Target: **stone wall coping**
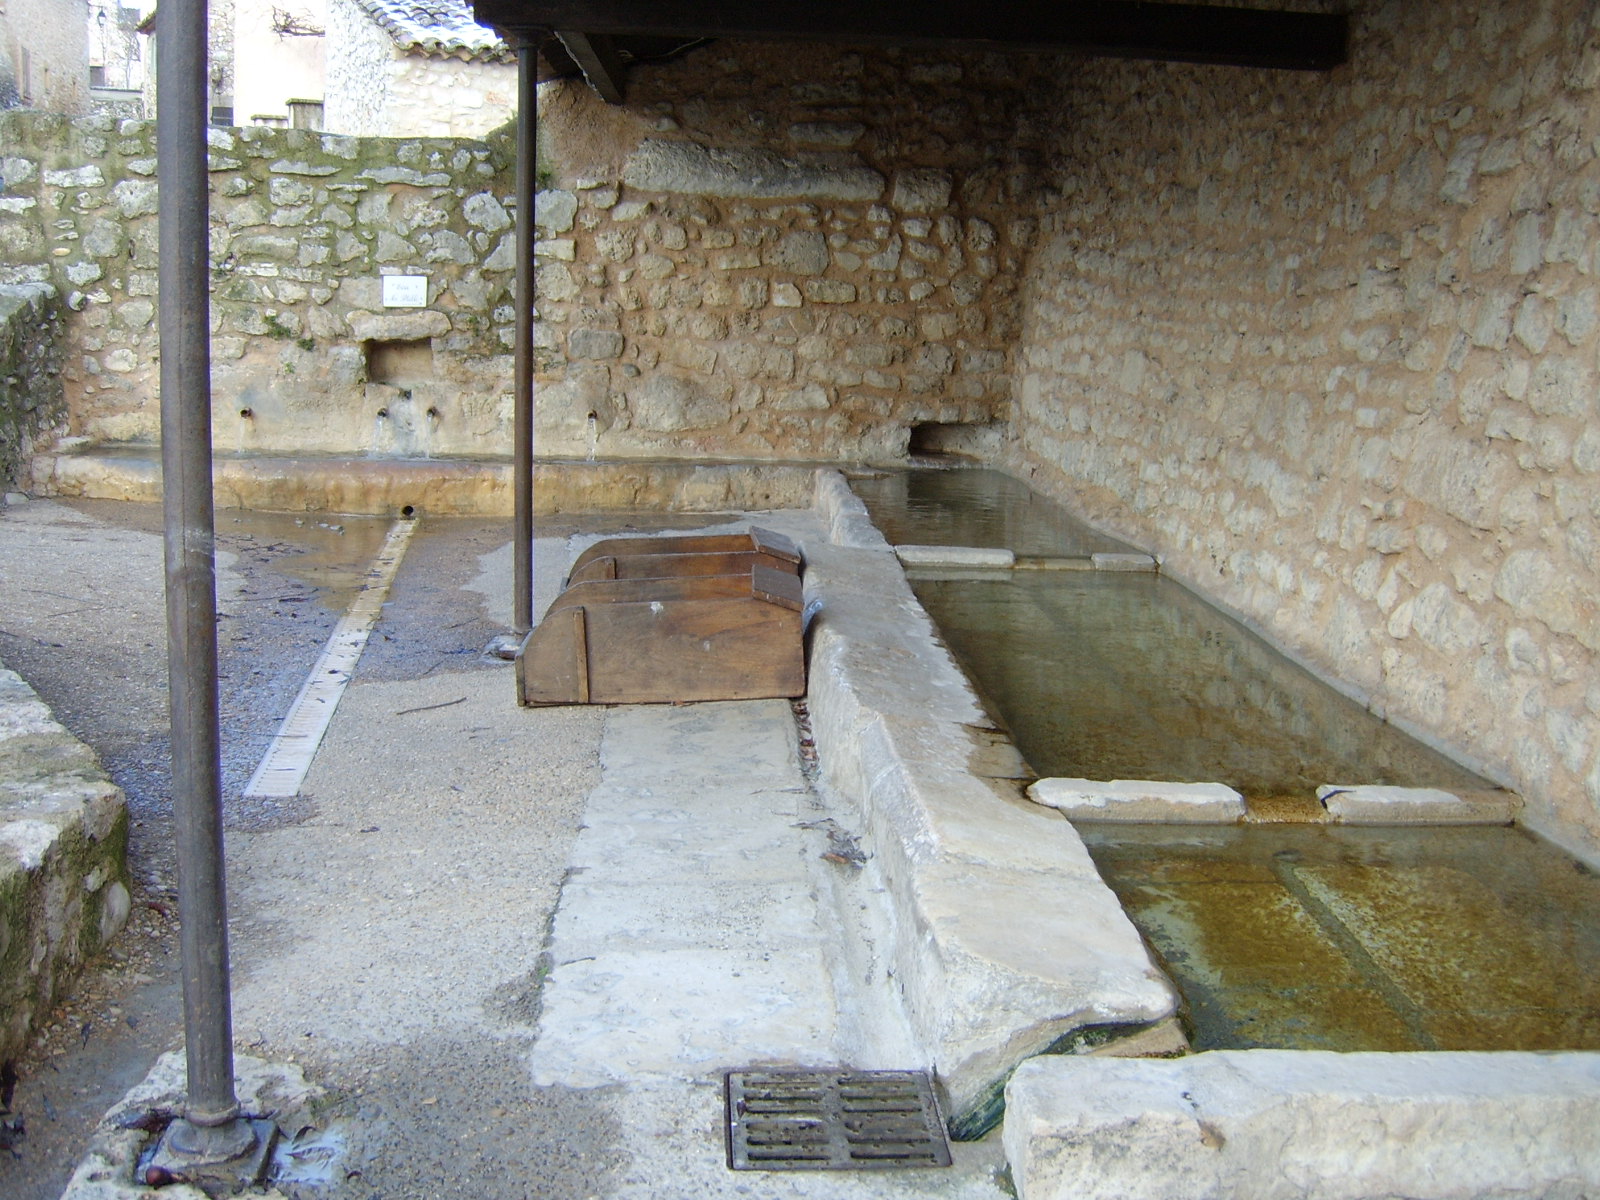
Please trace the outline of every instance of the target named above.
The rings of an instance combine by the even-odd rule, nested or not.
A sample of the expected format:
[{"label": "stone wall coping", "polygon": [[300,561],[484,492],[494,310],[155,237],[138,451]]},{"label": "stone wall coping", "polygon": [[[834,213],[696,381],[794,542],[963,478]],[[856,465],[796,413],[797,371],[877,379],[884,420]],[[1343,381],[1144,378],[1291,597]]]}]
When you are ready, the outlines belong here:
[{"label": "stone wall coping", "polygon": [[995,731],[970,686],[943,646],[886,548],[838,472],[819,471],[816,507],[825,524],[851,542],[806,547],[806,594],[813,618],[808,703],[825,784],[857,807],[881,868],[897,927],[892,955],[908,1018],[949,1100],[953,1128],[978,1134],[998,1116],[998,1088],[1017,1063],[1066,1039],[1111,1027],[1134,1035],[1173,1016],[1178,1000],[1068,821],[1046,809],[1026,804],[1015,780],[986,776],[984,767]]}]

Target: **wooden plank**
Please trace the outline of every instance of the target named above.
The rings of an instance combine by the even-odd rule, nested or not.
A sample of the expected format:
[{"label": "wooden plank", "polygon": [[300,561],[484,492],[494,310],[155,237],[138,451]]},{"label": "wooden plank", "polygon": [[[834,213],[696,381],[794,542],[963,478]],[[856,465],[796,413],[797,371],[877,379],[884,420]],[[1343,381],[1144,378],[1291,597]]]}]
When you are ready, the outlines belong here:
[{"label": "wooden plank", "polygon": [[591,702],[592,693],[586,611],[581,605],[570,610],[573,615],[573,639],[577,681],[577,701],[586,704]]},{"label": "wooden plank", "polygon": [[503,30],[574,29],[593,34],[793,40],[1049,53],[1078,52],[1106,56],[1321,71],[1347,62],[1348,22],[1347,15],[1247,9],[1208,4],[1173,4],[1123,0],[1024,0],[1008,4],[974,4],[967,0],[909,0],[862,3],[856,0],[539,0],[475,0],[476,20]]},{"label": "wooden plank", "polygon": [[666,578],[690,575],[748,575],[753,567],[763,567],[794,575],[797,569],[795,564],[787,559],[775,557],[765,551],[743,550],[702,553],[605,556],[576,569],[569,578],[567,586],[603,579],[629,579]]},{"label": "wooden plank", "polygon": [[558,29],[556,35],[581,70],[585,79],[596,92],[610,104],[621,105],[624,100],[624,84],[625,66],[615,52],[611,38],[604,34],[592,34],[569,29]]},{"label": "wooden plank", "polygon": [[573,562],[570,575],[576,575],[582,567],[600,557],[627,555],[695,553],[746,550],[754,548],[749,532],[735,534],[651,537],[610,538],[594,543],[583,551]]}]

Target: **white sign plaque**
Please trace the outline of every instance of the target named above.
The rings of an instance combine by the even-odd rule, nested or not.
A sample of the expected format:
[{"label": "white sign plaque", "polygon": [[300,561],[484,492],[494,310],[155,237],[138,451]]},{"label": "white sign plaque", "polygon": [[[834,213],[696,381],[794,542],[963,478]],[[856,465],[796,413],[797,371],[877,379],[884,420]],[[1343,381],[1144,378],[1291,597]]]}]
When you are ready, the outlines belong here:
[{"label": "white sign plaque", "polygon": [[386,275],[382,277],[382,302],[385,307],[426,307],[428,300],[428,276]]}]

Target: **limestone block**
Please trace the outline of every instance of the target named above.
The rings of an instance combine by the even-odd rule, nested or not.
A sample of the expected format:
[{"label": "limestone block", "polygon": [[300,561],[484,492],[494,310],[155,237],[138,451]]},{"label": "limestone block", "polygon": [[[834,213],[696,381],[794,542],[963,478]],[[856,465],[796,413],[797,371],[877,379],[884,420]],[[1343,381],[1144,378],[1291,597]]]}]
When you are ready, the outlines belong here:
[{"label": "limestone block", "polygon": [[902,564],[909,566],[941,566],[1008,569],[1015,565],[1014,551],[1002,548],[904,544],[893,547]]},{"label": "limestone block", "polygon": [[442,312],[420,309],[415,310],[374,313],[359,311],[348,312],[345,317],[353,337],[358,340],[416,340],[441,336],[450,330],[449,318]]},{"label": "limestone block", "polygon": [[568,353],[571,358],[598,359],[616,358],[621,355],[624,343],[623,335],[618,331],[591,329],[575,329],[568,336]]},{"label": "limestone block", "polygon": [[744,199],[799,197],[845,201],[869,201],[881,196],[885,185],[881,174],[865,166],[813,166],[765,150],[740,148],[710,148],[694,143],[646,139],[624,164],[623,183],[638,190],[698,194]]},{"label": "limestone block", "polygon": [[1355,825],[1433,825],[1510,824],[1521,803],[1512,792],[1493,791],[1459,794],[1437,789],[1375,785],[1355,786],[1326,784],[1317,789],[1317,797],[1336,822]]},{"label": "limestone block", "polygon": [[1420,1200],[1472,1200],[1487,1196],[1581,1197],[1600,1187],[1600,1055],[1511,1053],[1350,1053],[1247,1050],[1210,1052],[1169,1060],[1046,1056],[1021,1064],[1008,1086],[1004,1144],[1019,1194],[1030,1200],[1112,1196],[1133,1200],[1344,1200],[1404,1196]]},{"label": "limestone block", "polygon": [[[535,197],[535,224],[551,232],[562,233],[572,229],[576,215],[578,203],[575,194],[566,190],[552,189],[538,192]],[[476,210],[480,220],[492,219],[492,214],[485,204]],[[507,216],[507,225],[499,227],[507,228],[510,222]],[[505,215],[501,208],[501,216]]]},{"label": "limestone block", "polygon": [[940,213],[948,207],[952,186],[952,178],[948,172],[935,169],[910,169],[896,172],[889,203],[902,212],[923,213]]},{"label": "limestone block", "polygon": [[1036,781],[1028,790],[1029,797],[1040,804],[1058,809],[1074,820],[1186,823],[1236,823],[1244,818],[1245,806],[1241,794],[1225,785],[1212,783],[1181,783],[1141,780],[1098,781],[1075,778],[1049,778]]},{"label": "limestone block", "polygon": [[[468,197],[462,204],[462,215],[468,224],[491,233],[511,228],[512,220],[502,204],[489,192],[479,192]],[[554,218],[556,205],[548,199],[545,203],[544,216]],[[539,222],[540,211],[539,196],[535,197],[536,222]],[[544,223],[553,228],[553,220]],[[552,195],[548,192],[541,195]]]},{"label": "limestone block", "polygon": [[123,218],[127,219],[156,213],[159,208],[158,186],[154,182],[142,180],[123,180],[112,187],[112,195]]},{"label": "limestone block", "polygon": [[806,299],[816,303],[836,304],[851,303],[857,299],[857,287],[849,282],[829,279],[811,279],[804,282],[803,289]]},{"label": "limestone block", "polygon": [[821,275],[829,266],[829,253],[826,240],[820,232],[810,231],[795,231],[782,236],[772,255],[772,264],[782,270],[801,275]]},{"label": "limestone block", "polygon": [[1091,556],[1092,566],[1097,570],[1126,571],[1156,571],[1158,563],[1151,555],[1137,553],[1100,552]]}]

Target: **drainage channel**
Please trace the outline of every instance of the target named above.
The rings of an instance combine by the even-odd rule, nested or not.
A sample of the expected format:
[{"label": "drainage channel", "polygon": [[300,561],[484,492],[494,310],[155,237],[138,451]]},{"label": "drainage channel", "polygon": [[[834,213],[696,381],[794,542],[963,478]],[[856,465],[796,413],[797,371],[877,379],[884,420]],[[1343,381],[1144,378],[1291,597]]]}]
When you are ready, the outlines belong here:
[{"label": "drainage channel", "polygon": [[418,522],[407,516],[394,523],[349,609],[335,628],[243,793],[247,797],[280,798],[297,795],[379,615]]}]

